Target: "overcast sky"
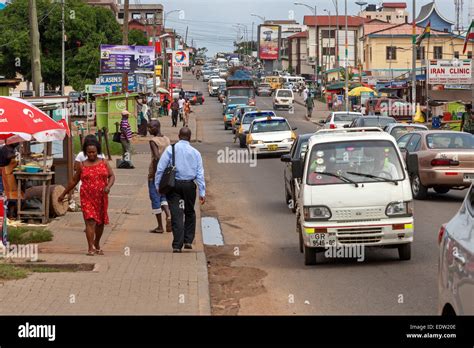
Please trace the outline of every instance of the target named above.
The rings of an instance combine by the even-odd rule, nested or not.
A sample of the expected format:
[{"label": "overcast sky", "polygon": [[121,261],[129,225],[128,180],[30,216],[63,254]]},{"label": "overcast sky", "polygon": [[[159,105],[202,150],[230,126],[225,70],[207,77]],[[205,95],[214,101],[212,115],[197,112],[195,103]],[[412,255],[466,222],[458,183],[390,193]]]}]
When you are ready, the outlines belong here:
[{"label": "overcast sky", "polygon": [[[247,25],[249,38],[251,39],[252,22],[255,22],[254,37],[256,41],[256,26],[262,22],[259,18],[251,16],[252,12],[268,19],[289,19],[290,11],[294,11],[294,18],[301,24],[304,15],[311,15],[310,10],[302,6],[295,6],[293,0],[139,0],[141,1],[131,0],[131,3],[145,4],[159,2],[163,4],[165,12],[177,9],[184,10],[184,19],[179,19],[179,13],[171,13],[166,20],[166,27],[174,28],[184,37],[188,25],[188,45],[193,40],[198,47],[208,47],[208,55],[223,51],[233,51],[233,42],[238,35],[237,23]],[[442,12],[444,16],[451,20],[455,21],[454,0],[436,0],[438,7]],[[334,15],[335,9],[332,0],[299,0],[312,6],[316,3],[318,10],[318,14],[327,14],[322,10],[327,9]],[[348,13],[354,15],[358,13],[360,7],[355,4],[356,0],[348,0]],[[465,0],[464,23],[468,23],[468,6],[471,0]],[[339,0],[339,15],[344,14],[344,0]],[[430,0],[417,0],[418,11],[421,6],[432,1]],[[407,0],[410,15],[413,1]],[[367,2],[376,4],[383,2],[378,0],[374,1],[367,0]],[[239,34],[242,37],[243,28]],[[391,0],[386,2],[395,2]]]}]

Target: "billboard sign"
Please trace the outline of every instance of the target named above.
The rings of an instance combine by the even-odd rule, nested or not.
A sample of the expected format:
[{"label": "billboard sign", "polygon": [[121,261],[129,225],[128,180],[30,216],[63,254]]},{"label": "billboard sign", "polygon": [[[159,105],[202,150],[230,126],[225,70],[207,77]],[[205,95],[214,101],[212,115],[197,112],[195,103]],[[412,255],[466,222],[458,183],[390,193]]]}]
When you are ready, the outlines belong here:
[{"label": "billboard sign", "polygon": [[[99,75],[98,81],[98,85],[111,86],[112,90],[112,92],[120,92],[122,88],[122,74],[102,74],[104,75]],[[130,74],[129,76],[128,74],[128,90],[135,90],[137,86],[137,84],[136,79],[134,74]]]},{"label": "billboard sign", "polygon": [[428,78],[430,84],[450,84],[457,85],[472,84],[472,60],[468,59],[464,60],[430,60]]},{"label": "billboard sign", "polygon": [[259,48],[258,46],[259,59],[264,60],[278,60],[279,58],[280,41],[281,31],[281,27],[277,25],[260,25],[258,32],[258,38]]},{"label": "billboard sign", "polygon": [[112,91],[112,86],[102,85],[85,85],[85,92],[89,94],[100,94],[111,93]]},{"label": "billboard sign", "polygon": [[155,58],[155,50],[153,46],[137,46],[115,45],[100,45],[100,69],[102,73],[131,72],[138,70],[153,70]]},{"label": "billboard sign", "polygon": [[183,68],[181,67],[174,67],[173,70],[173,78],[176,79],[182,79],[183,77]]},{"label": "billboard sign", "polygon": [[186,50],[177,50],[172,52],[172,61],[173,67],[188,67],[189,65],[189,52]]}]

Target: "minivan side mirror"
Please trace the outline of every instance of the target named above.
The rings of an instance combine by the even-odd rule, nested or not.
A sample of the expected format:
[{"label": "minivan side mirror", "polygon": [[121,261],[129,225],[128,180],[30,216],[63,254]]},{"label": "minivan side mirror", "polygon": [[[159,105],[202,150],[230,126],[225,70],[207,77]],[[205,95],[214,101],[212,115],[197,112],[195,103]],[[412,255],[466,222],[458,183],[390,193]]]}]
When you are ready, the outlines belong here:
[{"label": "minivan side mirror", "polygon": [[292,166],[292,173],[293,179],[303,178],[303,159],[293,159],[291,160]]},{"label": "minivan side mirror", "polygon": [[282,162],[291,162],[291,155],[289,154],[286,154],[282,155],[280,159],[281,159]]}]

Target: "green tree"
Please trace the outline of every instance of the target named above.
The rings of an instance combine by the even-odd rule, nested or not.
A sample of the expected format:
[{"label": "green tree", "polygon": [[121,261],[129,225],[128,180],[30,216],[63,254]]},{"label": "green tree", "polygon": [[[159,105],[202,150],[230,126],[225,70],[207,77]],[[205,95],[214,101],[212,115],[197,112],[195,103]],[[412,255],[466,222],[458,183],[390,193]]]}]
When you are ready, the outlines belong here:
[{"label": "green tree", "polygon": [[131,45],[135,45],[144,46],[148,45],[148,41],[146,36],[145,36],[144,32],[141,31],[136,29],[133,29],[129,31],[129,44]]},{"label": "green tree", "polygon": [[[112,12],[105,8],[89,6],[82,1],[74,0],[65,0],[65,29],[66,33],[65,52],[65,71],[66,85],[70,84],[77,90],[82,90],[85,84],[93,82],[99,73],[100,55],[99,48],[100,44],[119,44],[122,39],[121,29]],[[0,37],[0,74],[12,78],[18,73],[22,74],[26,79],[31,79],[30,47],[29,36],[28,7],[28,0],[15,0],[0,13],[0,29],[3,33]],[[38,22],[40,37],[42,73],[43,80],[49,89],[53,89],[61,85],[61,7],[59,2],[52,2],[48,0],[37,0]]]}]

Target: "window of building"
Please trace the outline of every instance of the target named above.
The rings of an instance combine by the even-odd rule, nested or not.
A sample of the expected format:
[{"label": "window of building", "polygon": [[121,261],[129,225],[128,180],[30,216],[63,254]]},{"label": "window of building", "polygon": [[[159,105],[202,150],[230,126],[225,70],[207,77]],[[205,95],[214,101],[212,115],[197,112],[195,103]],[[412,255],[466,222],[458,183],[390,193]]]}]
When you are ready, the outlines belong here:
[{"label": "window of building", "polygon": [[124,18],[124,14],[125,13],[122,12],[118,13],[118,17],[119,19],[123,19]]},{"label": "window of building", "polygon": [[369,50],[370,54],[370,62],[372,62],[372,48],[371,46]]},{"label": "window of building", "polygon": [[386,17],[387,21],[391,21],[391,16],[388,16]]},{"label": "window of building", "polygon": [[140,20],[141,18],[141,14],[139,13],[132,13],[132,20]]},{"label": "window of building", "polygon": [[322,38],[335,38],[335,30],[321,30],[321,34]]},{"label": "window of building", "polygon": [[442,59],[443,57],[443,47],[441,46],[435,46],[434,49],[434,53],[433,58],[436,59]]},{"label": "window of building", "polygon": [[405,23],[408,23],[408,16],[405,16]]},{"label": "window of building", "polygon": [[386,49],[386,60],[396,60],[396,47],[392,46],[387,46]]},{"label": "window of building", "polygon": [[371,19],[371,16],[367,16],[368,19]]},{"label": "window of building", "polygon": [[154,16],[154,14],[152,13],[146,13],[146,19],[149,20],[153,20]]},{"label": "window of building", "polygon": [[459,51],[455,51],[454,54],[454,58],[459,59]]},{"label": "window of building", "polygon": [[322,52],[323,55],[325,56],[330,55],[335,56],[335,47],[323,47]]},{"label": "window of building", "polygon": [[467,54],[467,59],[472,59],[473,53],[472,55],[472,51],[468,51]]},{"label": "window of building", "polygon": [[416,52],[417,61],[418,60],[424,60],[425,58],[425,47],[417,47]]}]

